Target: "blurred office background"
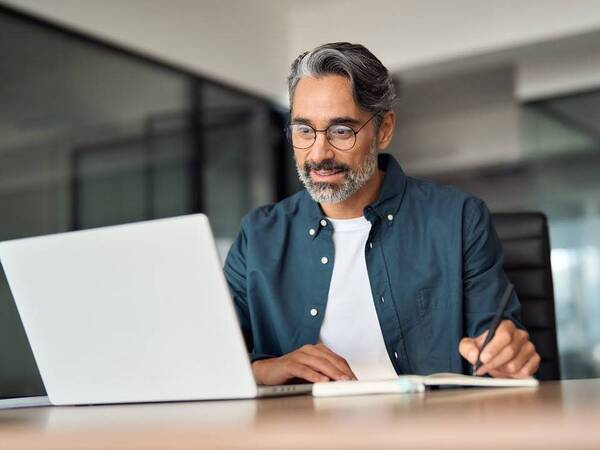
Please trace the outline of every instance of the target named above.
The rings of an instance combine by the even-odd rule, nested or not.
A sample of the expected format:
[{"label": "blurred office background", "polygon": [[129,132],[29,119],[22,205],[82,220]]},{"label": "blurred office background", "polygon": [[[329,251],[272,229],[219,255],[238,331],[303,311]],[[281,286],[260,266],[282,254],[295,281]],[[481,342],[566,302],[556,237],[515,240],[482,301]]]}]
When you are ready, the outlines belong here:
[{"label": "blurred office background", "polygon": [[[240,218],[252,207],[279,200],[299,189],[291,153],[282,132],[287,116],[286,78],[290,62],[301,52],[327,41],[346,40],[366,44],[392,72],[400,87],[397,132],[392,150],[409,174],[453,184],[484,199],[493,211],[540,210],[549,216],[560,350],[563,378],[600,377],[600,99],[600,2],[593,0],[454,0],[305,1],[271,0],[103,0],[0,0],[0,240],[198,212],[209,214],[222,256],[237,233]],[[0,378],[26,372],[32,356],[13,349],[27,347],[6,283],[0,271],[0,354],[10,354],[12,359],[0,369]],[[41,389],[35,374],[24,381],[33,393]]]}]

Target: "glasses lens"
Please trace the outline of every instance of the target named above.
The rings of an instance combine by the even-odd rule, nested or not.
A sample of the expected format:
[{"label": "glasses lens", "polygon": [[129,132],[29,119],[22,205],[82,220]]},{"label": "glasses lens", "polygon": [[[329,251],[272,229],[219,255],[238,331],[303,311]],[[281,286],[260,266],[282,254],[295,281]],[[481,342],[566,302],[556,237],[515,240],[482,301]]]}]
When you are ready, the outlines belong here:
[{"label": "glasses lens", "polygon": [[305,149],[311,147],[315,140],[315,131],[310,126],[301,124],[290,125],[290,130],[291,142],[294,148]]},{"label": "glasses lens", "polygon": [[329,127],[327,131],[328,140],[333,146],[340,150],[350,150],[354,146],[355,142],[355,133],[353,129],[347,126],[341,125],[334,125]]}]

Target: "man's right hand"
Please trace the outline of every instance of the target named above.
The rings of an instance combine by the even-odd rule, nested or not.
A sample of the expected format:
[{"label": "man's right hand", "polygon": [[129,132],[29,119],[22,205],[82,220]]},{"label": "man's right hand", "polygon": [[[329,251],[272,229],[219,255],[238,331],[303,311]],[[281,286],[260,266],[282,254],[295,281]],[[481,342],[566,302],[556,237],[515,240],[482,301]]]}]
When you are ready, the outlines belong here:
[{"label": "man's right hand", "polygon": [[280,357],[260,360],[255,361],[252,365],[254,376],[258,384],[269,385],[285,384],[291,380],[299,378],[313,383],[334,380],[357,380],[355,376],[345,359],[341,357],[322,344],[315,345],[305,345],[297,350]]}]

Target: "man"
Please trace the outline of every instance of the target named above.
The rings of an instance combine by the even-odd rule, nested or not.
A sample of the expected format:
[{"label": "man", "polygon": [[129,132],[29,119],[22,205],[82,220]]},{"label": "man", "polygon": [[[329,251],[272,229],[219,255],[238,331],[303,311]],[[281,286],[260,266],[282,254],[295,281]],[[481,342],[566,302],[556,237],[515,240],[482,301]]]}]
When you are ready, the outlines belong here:
[{"label": "man", "polygon": [[[401,373],[468,372],[476,361],[488,327],[508,281],[502,269],[502,251],[484,202],[455,189],[408,177],[390,155],[378,153],[390,145],[395,125],[394,86],[385,66],[363,46],[346,43],[325,44],[299,56],[292,65],[289,86],[291,118],[288,134],[293,147],[298,173],[306,189],[276,204],[256,209],[243,218],[239,235],[229,253],[224,269],[234,300],[258,384],[279,384],[301,379],[311,382],[334,380],[389,378]],[[476,374],[498,377],[528,377],[538,369],[540,358],[519,322],[520,308],[517,296],[513,294],[497,333],[481,355],[482,365]]]}]

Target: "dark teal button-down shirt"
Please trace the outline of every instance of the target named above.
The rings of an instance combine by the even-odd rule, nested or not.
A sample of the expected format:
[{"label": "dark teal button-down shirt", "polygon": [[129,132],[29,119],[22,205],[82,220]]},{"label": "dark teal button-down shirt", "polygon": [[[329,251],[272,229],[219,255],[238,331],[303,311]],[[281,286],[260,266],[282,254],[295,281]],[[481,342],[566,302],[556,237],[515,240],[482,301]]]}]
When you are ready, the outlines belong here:
[{"label": "dark teal button-down shirt", "polygon": [[[468,372],[468,367],[458,352],[459,340],[465,336],[476,336],[484,332],[492,317],[508,281],[502,269],[503,253],[487,208],[481,200],[452,188],[406,176],[394,158],[387,154],[379,154],[379,166],[385,173],[378,200],[364,209],[364,217],[373,224],[364,251],[374,304],[388,354],[397,373],[427,374],[437,372]],[[240,232],[227,257],[224,270],[234,301],[251,360],[283,355],[307,344],[316,344],[327,306],[328,293],[336,256],[332,236],[334,230],[317,203],[304,190],[278,203],[254,209],[242,219]],[[520,305],[514,294],[504,315],[520,326]]]}]

